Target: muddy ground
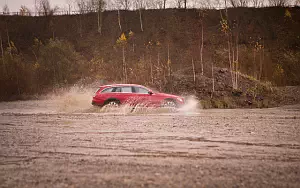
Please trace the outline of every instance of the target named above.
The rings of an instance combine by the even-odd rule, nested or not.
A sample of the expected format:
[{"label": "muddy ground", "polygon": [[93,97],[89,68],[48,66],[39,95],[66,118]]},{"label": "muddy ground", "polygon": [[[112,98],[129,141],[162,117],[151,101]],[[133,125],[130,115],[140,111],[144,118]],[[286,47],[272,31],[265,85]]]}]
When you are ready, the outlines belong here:
[{"label": "muddy ground", "polygon": [[183,111],[170,113],[163,111],[144,111],[129,113],[123,111],[106,113],[100,112],[88,106],[88,109],[70,112],[53,108],[56,104],[50,101],[26,101],[22,102],[6,102],[0,103],[0,187],[300,187],[300,105],[268,109],[244,109],[224,110],[219,109],[201,110],[190,112]]}]

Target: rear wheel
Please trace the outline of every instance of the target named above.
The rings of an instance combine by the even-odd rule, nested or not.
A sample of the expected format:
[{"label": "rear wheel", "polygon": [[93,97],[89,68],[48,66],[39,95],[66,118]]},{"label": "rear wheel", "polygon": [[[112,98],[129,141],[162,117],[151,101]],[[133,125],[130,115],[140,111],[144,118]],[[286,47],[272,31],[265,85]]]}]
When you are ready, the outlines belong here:
[{"label": "rear wheel", "polygon": [[106,102],[105,102],[104,106],[107,107],[111,108],[115,108],[119,107],[120,103],[118,100],[110,100]]}]

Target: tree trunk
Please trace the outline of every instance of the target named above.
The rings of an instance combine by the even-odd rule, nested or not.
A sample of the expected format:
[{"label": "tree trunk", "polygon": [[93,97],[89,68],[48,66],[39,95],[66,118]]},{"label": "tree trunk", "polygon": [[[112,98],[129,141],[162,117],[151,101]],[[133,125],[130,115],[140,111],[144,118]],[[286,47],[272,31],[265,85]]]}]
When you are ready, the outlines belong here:
[{"label": "tree trunk", "polygon": [[263,45],[262,52],[260,54],[260,69],[259,76],[259,80],[261,80],[262,76],[263,67],[264,59],[264,42],[263,40]]},{"label": "tree trunk", "polygon": [[102,34],[102,5],[101,1],[97,2],[99,3],[98,12],[98,32],[101,36]]},{"label": "tree trunk", "polygon": [[[227,40],[228,46],[228,55],[229,65],[231,77],[232,80],[233,77],[232,66],[231,51],[231,46],[230,37],[228,33],[228,42]],[[234,85],[233,80],[232,81],[232,85]]]},{"label": "tree trunk", "polygon": [[237,52],[236,55],[236,73],[235,80],[236,78],[235,83],[236,89],[238,89],[238,82],[239,68],[239,48],[238,43],[239,37],[237,34],[236,47]]},{"label": "tree trunk", "polygon": [[235,74],[236,76],[235,72],[235,68],[236,70],[235,65],[235,50],[233,42],[231,42],[232,57],[232,71],[231,69],[232,73],[232,79],[233,89],[236,89],[235,84]]},{"label": "tree trunk", "polygon": [[79,19],[79,27],[80,37],[82,37],[82,14],[80,14]]},{"label": "tree trunk", "polygon": [[125,51],[125,47],[123,44],[122,49],[123,62],[122,60],[123,63],[123,80],[126,84],[127,82],[127,70],[126,66]]},{"label": "tree trunk", "polygon": [[253,76],[256,80],[257,79],[256,66],[256,52],[254,48],[253,53]]},{"label": "tree trunk", "polygon": [[8,44],[9,48],[10,48],[9,53],[12,58],[11,48],[11,44],[8,30],[7,24],[6,22],[7,34],[7,38],[8,42],[7,40]]},{"label": "tree trunk", "polygon": [[201,69],[201,74],[204,75],[204,71],[203,58],[203,50],[204,44],[203,39],[204,41],[203,25],[203,21],[202,19],[201,28],[201,40],[200,55]]},{"label": "tree trunk", "polygon": [[139,8],[139,14],[140,22],[141,30],[143,33],[143,26],[142,19],[142,15],[141,8]]},{"label": "tree trunk", "polygon": [[171,62],[170,58],[170,54],[169,43],[168,46],[168,76],[171,76],[171,67],[170,66]]},{"label": "tree trunk", "polygon": [[158,50],[158,55],[157,58],[158,56],[157,61],[158,68],[160,68],[160,54]]},{"label": "tree trunk", "polygon": [[121,22],[120,18],[121,20],[120,15],[120,10],[118,10],[118,22],[120,30],[121,31],[122,31]]},{"label": "tree trunk", "polygon": [[259,69],[258,80],[261,80],[262,64],[262,52],[260,52],[259,55]]},{"label": "tree trunk", "polygon": [[214,65],[212,61],[211,73],[212,75],[212,89],[211,98],[212,98],[215,91],[215,86],[214,73]]},{"label": "tree trunk", "polygon": [[152,59],[151,54],[150,57],[150,67],[151,81],[152,85],[154,82],[153,70]]},{"label": "tree trunk", "polygon": [[0,32],[0,38],[1,52],[2,57],[3,69],[3,75],[6,75],[6,67],[4,59],[4,51],[3,46],[2,35]]},{"label": "tree trunk", "polygon": [[192,59],[192,63],[193,75],[193,79],[195,86],[196,84],[196,78],[195,67],[193,58]]}]

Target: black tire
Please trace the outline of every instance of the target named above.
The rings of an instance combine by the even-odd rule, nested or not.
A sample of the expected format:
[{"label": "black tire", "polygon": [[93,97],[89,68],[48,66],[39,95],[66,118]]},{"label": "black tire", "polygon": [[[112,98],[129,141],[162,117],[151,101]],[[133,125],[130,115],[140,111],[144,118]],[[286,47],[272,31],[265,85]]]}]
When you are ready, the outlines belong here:
[{"label": "black tire", "polygon": [[115,99],[112,99],[105,101],[104,106],[107,107],[114,107],[115,108],[120,106],[120,101],[119,101]]},{"label": "black tire", "polygon": [[167,108],[178,108],[178,106],[176,102],[172,99],[166,99],[162,102],[161,106]]}]

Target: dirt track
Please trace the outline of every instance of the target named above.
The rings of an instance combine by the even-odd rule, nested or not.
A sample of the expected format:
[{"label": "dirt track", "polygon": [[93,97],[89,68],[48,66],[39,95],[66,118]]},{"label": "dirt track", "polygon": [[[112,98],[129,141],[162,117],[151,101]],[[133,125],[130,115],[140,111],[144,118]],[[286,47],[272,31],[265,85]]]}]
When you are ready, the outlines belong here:
[{"label": "dirt track", "polygon": [[300,106],[294,106],[270,109],[220,110],[201,110],[196,113],[135,113],[131,114],[113,113],[74,113],[58,112],[38,101],[0,103],[0,187],[300,187]]}]

